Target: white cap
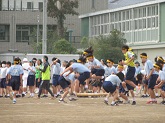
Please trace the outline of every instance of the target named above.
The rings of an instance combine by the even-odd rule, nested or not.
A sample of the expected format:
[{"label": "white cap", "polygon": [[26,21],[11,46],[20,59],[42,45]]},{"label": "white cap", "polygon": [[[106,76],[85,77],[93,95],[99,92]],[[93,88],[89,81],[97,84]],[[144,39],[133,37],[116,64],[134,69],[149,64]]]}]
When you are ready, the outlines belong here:
[{"label": "white cap", "polygon": [[25,58],[24,57],[23,62],[28,62],[28,60],[29,59]]}]

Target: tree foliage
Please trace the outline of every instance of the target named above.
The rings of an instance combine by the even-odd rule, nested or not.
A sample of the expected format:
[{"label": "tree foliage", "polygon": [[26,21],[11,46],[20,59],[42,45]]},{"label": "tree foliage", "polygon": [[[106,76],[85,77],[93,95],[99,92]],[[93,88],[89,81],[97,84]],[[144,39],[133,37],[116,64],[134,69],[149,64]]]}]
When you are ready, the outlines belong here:
[{"label": "tree foliage", "polygon": [[76,50],[71,44],[71,43],[64,39],[60,39],[62,40],[57,40],[59,41],[55,42],[54,49],[56,53],[63,54],[69,54],[77,52],[76,51]]},{"label": "tree foliage", "polygon": [[58,33],[61,38],[64,38],[65,34],[64,35],[65,30],[64,25],[64,20],[66,19],[66,15],[78,15],[78,13],[73,9],[78,8],[78,0],[48,0],[48,16],[58,19],[57,20]]},{"label": "tree foliage", "polygon": [[[48,36],[47,43],[47,53],[50,54],[66,54],[75,53],[76,51],[76,50],[71,44],[69,41],[63,39],[59,39],[61,38],[53,31],[48,31],[47,36],[48,34],[47,38]],[[36,28],[34,28],[33,31],[30,36],[31,38],[30,37],[30,42],[29,42],[34,51],[34,53],[37,53],[37,45]],[[39,36],[38,49],[38,53],[41,54],[42,52],[42,37],[40,34]]]},{"label": "tree foliage", "polygon": [[97,37],[91,41],[90,41],[92,45],[90,46],[93,46],[94,52],[95,57],[99,59],[108,59],[110,58],[114,60],[116,64],[119,59],[123,59],[123,55],[121,51],[121,47],[126,43],[126,39],[124,39],[124,34],[117,30],[112,30],[114,31],[111,31],[109,35],[107,37],[100,35],[102,36]]}]

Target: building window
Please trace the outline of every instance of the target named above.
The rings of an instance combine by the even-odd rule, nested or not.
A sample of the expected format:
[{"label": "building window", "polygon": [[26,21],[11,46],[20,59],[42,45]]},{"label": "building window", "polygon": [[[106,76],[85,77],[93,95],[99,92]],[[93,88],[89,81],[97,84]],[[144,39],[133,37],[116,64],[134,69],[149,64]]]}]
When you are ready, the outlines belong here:
[{"label": "building window", "polygon": [[5,41],[9,41],[9,25],[0,25],[0,42]]},{"label": "building window", "polygon": [[33,9],[33,3],[31,2],[27,2],[27,9],[31,9],[29,10]]},{"label": "building window", "polygon": [[42,11],[43,11],[43,2],[39,2],[39,10]]},{"label": "building window", "polygon": [[20,25],[16,27],[16,41],[19,42],[28,42],[29,40],[30,30],[30,26],[22,26]]}]

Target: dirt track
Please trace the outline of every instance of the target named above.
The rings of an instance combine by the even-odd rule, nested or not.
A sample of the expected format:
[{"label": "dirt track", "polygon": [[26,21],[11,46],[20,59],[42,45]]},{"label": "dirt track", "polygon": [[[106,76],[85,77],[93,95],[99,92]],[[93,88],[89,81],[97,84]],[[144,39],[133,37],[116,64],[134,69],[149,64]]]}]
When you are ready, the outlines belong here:
[{"label": "dirt track", "polygon": [[[33,98],[28,99],[30,98],[25,97],[24,99],[20,98],[17,100],[17,104],[12,104],[12,101],[9,99],[1,98],[0,101],[0,123],[39,123],[37,122],[44,123],[148,123],[146,122],[153,123],[163,123],[165,118],[165,105],[155,104],[147,105],[146,102],[149,99],[137,98],[137,105],[133,106],[129,104],[125,105],[124,104],[117,106],[111,107],[113,106],[108,106],[103,103],[103,98],[78,98],[78,100],[73,102],[67,101],[66,99],[67,103],[60,103],[59,104],[58,99],[52,100],[47,99],[49,98],[40,99],[40,100]],[[162,101],[159,97],[158,102]]]}]

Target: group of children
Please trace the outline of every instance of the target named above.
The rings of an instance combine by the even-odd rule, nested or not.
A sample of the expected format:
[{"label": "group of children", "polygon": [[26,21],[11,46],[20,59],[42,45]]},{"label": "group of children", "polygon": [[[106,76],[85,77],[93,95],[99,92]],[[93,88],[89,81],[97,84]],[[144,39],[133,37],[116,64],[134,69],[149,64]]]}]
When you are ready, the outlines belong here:
[{"label": "group of children", "polygon": [[[3,61],[1,64],[0,73],[0,97],[4,97],[3,96],[12,98],[14,105],[16,102],[16,97],[19,97],[19,93],[23,97],[27,95],[28,89],[30,93],[29,99],[30,98],[34,97],[34,93],[38,94],[38,98],[40,98],[42,93],[44,95],[41,97],[47,97],[48,91],[51,95],[52,99],[56,98],[60,96],[59,102],[66,102],[65,100],[66,96],[70,101],[76,100],[76,94],[85,92],[100,93],[101,90],[103,94],[104,93],[108,93],[104,101],[105,104],[109,104],[109,97],[112,96],[112,100],[111,105],[114,106],[123,103],[127,104],[131,102],[128,97],[130,92],[132,99],[132,105],[136,105],[135,95],[134,90],[136,90],[136,94],[139,94],[142,89],[145,91],[142,97],[146,97],[150,96],[150,100],[146,104],[153,104],[157,103],[156,97],[159,97],[158,92],[160,89],[160,93],[163,100],[160,104],[165,104],[165,72],[164,59],[160,56],[155,58],[155,65],[150,61],[146,53],[141,53],[140,56],[142,65],[138,62],[134,62],[135,56],[132,50],[126,45],[124,45],[121,50],[125,57],[125,60],[119,60],[117,67],[114,67],[114,62],[112,59],[102,60],[104,59],[99,60],[94,57],[92,47],[85,50],[78,60],[64,61],[61,66],[61,61],[57,58],[53,58],[51,64],[49,64],[47,55],[40,59],[33,58],[30,62],[27,58],[24,58],[22,62],[19,58],[14,58],[14,65],[11,66],[11,62],[7,62]],[[50,88],[50,80],[52,80],[52,91]],[[126,101],[121,101],[120,98],[122,98]],[[67,96],[68,94],[71,96]]]}]

